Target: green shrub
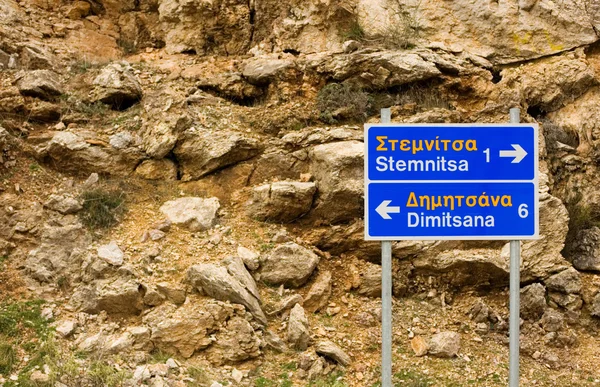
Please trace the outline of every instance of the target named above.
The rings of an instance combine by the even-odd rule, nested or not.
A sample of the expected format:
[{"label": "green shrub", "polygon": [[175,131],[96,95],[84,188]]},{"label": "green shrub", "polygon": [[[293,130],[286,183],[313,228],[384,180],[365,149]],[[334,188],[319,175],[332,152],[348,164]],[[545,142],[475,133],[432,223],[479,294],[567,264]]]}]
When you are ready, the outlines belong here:
[{"label": "green shrub", "polygon": [[91,364],[90,368],[89,368],[87,373],[91,383],[95,387],[115,387],[122,386],[124,381],[128,376],[126,372],[118,370],[113,367],[102,361],[98,361]]},{"label": "green shrub", "polygon": [[16,361],[17,361],[16,352],[12,345],[4,342],[0,341],[0,374],[6,375],[10,374]]},{"label": "green shrub", "polygon": [[317,107],[320,112],[320,117],[324,122],[332,124],[339,118],[359,120],[363,120],[367,117],[368,111],[371,105],[371,100],[368,94],[355,85],[351,85],[344,83],[331,83],[322,88],[319,92],[317,98]]},{"label": "green shrub", "polygon": [[83,201],[83,207],[79,214],[82,223],[91,229],[104,229],[112,227],[119,222],[120,218],[125,211],[125,195],[123,191],[118,189],[112,189],[108,190],[102,189],[97,189],[83,192],[80,197]]}]

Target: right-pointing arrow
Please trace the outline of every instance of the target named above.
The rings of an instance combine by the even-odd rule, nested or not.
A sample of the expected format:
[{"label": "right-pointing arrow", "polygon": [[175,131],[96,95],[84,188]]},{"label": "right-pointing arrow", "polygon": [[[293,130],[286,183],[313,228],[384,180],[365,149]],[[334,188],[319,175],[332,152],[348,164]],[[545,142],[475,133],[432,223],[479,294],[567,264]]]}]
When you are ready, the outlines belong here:
[{"label": "right-pointing arrow", "polygon": [[519,163],[526,157],[528,153],[518,144],[511,144],[514,150],[502,150],[499,152],[499,156],[502,157],[511,157],[514,159],[510,162],[513,163]]},{"label": "right-pointing arrow", "polygon": [[391,219],[390,213],[400,213],[400,207],[398,206],[388,206],[391,202],[391,200],[385,200],[376,208],[376,212],[385,219]]}]

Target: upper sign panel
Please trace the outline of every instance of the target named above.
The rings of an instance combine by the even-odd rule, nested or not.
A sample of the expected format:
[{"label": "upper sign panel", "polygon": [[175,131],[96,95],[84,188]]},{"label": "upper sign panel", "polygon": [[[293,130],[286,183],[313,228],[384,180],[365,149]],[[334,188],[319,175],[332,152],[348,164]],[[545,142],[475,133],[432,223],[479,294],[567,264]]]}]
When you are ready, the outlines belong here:
[{"label": "upper sign panel", "polygon": [[537,150],[538,126],[534,124],[458,124],[454,125],[444,124],[375,124],[366,126],[365,132],[367,167],[367,180],[372,181],[531,181],[536,177],[538,155]]}]

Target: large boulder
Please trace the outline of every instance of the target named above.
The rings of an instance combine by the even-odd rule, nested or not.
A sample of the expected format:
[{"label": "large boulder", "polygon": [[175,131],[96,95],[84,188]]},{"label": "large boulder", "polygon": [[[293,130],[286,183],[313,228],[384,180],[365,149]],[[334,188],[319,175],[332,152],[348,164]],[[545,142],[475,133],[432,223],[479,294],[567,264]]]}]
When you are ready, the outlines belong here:
[{"label": "large boulder", "polygon": [[188,302],[179,307],[168,303],[157,307],[144,316],[143,320],[151,330],[151,340],[157,348],[169,354],[179,355],[189,359],[195,352],[206,348],[214,342],[210,336],[224,324],[226,320],[234,316],[234,309],[231,305],[218,301],[194,298],[193,302]]},{"label": "large boulder", "polygon": [[99,101],[109,105],[116,110],[124,110],[141,100],[143,93],[141,85],[139,81],[133,73],[132,68],[126,63],[112,63],[101,70],[98,76],[94,79],[93,83],[95,87],[91,94],[93,101]]},{"label": "large boulder", "polygon": [[144,156],[140,150],[136,148],[127,148],[122,150],[118,150],[109,146],[103,146],[103,143],[94,139],[88,140],[78,134],[70,132],[63,131],[61,132],[56,132],[46,144],[42,145],[37,148],[38,157],[48,161],[57,168],[63,171],[76,173],[87,172],[105,173],[111,175],[128,175],[132,173]]},{"label": "large boulder", "polygon": [[16,78],[15,82],[21,94],[25,96],[29,96],[39,98],[45,100],[52,100],[64,93],[58,74],[49,70],[36,70],[24,73],[23,73]]},{"label": "large boulder", "polygon": [[253,188],[251,201],[247,204],[247,212],[250,217],[262,221],[267,221],[281,223],[288,223],[293,221],[305,214],[311,209],[316,188],[315,184],[311,182],[276,182],[269,184],[263,185]]},{"label": "large boulder", "polygon": [[258,142],[241,134],[224,130],[216,132],[202,131],[189,129],[183,134],[182,138],[175,148],[174,153],[179,163],[183,181],[195,180],[223,168],[251,158],[257,155],[260,149]]},{"label": "large boulder", "polygon": [[314,211],[315,218],[321,219],[334,223],[350,220],[363,215],[364,163],[363,165],[364,143],[357,141],[344,141],[319,145],[312,148],[309,153],[311,164],[310,170],[317,182],[319,193],[316,200],[316,207]]},{"label": "large boulder", "polygon": [[183,115],[173,119],[162,119],[153,117],[146,121],[141,131],[142,143],[142,147],[149,156],[155,159],[162,159],[168,155],[174,148],[181,134],[184,130],[188,129],[191,124],[190,117]]},{"label": "large boulder", "polygon": [[277,246],[272,251],[264,260],[261,265],[260,276],[261,280],[272,285],[278,285],[282,284],[289,287],[299,287],[305,284],[315,269],[319,261],[319,257],[311,251],[293,242],[289,242]]},{"label": "large boulder", "polygon": [[592,1],[564,2],[556,2],[529,0],[516,1],[508,3],[494,3],[484,7],[479,3],[468,0],[420,2],[416,1],[391,3],[384,0],[359,0],[358,7],[359,22],[368,34],[382,34],[384,39],[406,41],[417,44],[422,38],[457,52],[466,49],[497,64],[511,63],[546,56],[597,41],[596,29],[600,19],[600,8]]},{"label": "large boulder", "polygon": [[170,222],[193,231],[202,231],[212,228],[215,224],[217,217],[217,212],[220,207],[219,200],[215,198],[182,197],[178,199],[166,202],[160,207],[160,211],[165,215]]},{"label": "large boulder", "polygon": [[247,78],[250,83],[258,85],[264,85],[269,83],[281,73],[292,67],[294,63],[292,59],[283,59],[267,57],[260,57],[247,60],[243,65],[242,75]]},{"label": "large boulder", "polygon": [[266,324],[267,320],[260,305],[260,299],[255,296],[243,283],[244,279],[239,280],[224,267],[220,267],[213,264],[198,264],[190,267],[187,272],[187,279],[190,284],[202,293],[221,301],[228,301],[245,306],[252,315],[262,324]]}]

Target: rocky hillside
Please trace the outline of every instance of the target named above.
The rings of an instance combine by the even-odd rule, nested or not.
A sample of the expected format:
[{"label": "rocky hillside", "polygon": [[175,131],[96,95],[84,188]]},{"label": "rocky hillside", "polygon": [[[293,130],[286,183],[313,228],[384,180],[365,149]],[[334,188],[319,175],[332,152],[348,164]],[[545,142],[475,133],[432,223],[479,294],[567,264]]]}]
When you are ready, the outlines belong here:
[{"label": "rocky hillside", "polygon": [[[375,387],[379,382],[381,265],[379,243],[363,241],[363,123],[378,122],[380,109],[391,107],[393,123],[507,123],[509,108],[521,107],[521,121],[540,123],[540,240],[522,242],[522,384],[529,386],[584,386],[600,384],[597,353],[600,324],[600,154],[596,148],[600,143],[600,5],[590,0],[511,0],[485,3],[462,0],[293,0],[281,2],[266,0],[0,0],[0,386],[130,386]],[[506,242],[405,241],[394,243],[394,382],[396,386],[504,386],[508,375],[508,246]]]}]

